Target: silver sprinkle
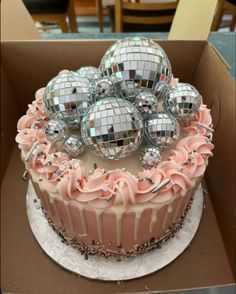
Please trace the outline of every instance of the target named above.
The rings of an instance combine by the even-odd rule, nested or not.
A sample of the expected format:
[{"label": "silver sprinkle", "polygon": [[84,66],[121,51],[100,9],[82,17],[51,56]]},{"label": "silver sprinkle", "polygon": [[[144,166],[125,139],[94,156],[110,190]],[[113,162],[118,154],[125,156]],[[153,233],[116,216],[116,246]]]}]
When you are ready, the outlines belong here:
[{"label": "silver sprinkle", "polygon": [[32,146],[30,150],[28,152],[25,157],[25,162],[28,162],[31,157],[36,149],[38,148],[38,142],[35,142]]},{"label": "silver sprinkle", "polygon": [[22,173],[22,178],[25,182],[26,180],[27,182],[28,170],[25,170],[23,174]]},{"label": "silver sprinkle", "polygon": [[150,191],[152,191],[152,193],[156,193],[157,192],[163,187],[168,184],[171,180],[171,178],[168,178],[166,179],[160,183],[154,188]]},{"label": "silver sprinkle", "polygon": [[201,127],[202,127],[209,131],[214,132],[214,129],[209,126],[203,124],[198,122],[197,124]]}]

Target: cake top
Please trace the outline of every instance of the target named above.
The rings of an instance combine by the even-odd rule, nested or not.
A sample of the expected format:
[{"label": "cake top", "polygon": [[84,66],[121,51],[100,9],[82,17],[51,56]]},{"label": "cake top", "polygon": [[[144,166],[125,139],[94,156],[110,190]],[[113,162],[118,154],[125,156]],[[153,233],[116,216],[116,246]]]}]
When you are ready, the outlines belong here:
[{"label": "cake top", "polygon": [[[38,176],[40,188],[52,193],[57,193],[65,200],[74,200],[87,203],[96,208],[106,208],[115,205],[123,205],[127,208],[138,203],[160,203],[184,194],[195,185],[195,180],[203,175],[212,149],[212,121],[209,109],[202,102],[201,96],[193,86],[180,82],[172,77],[170,63],[163,49],[157,44],[144,38],[132,38],[116,42],[104,56],[99,70],[93,67],[83,68],[76,73],[65,70],[49,82],[46,88],[41,88],[36,92],[35,97],[26,114],[17,122],[18,133],[16,137],[27,169],[34,171]],[[128,171],[128,166],[133,163],[133,158],[137,157],[137,153],[145,138],[147,143],[142,150],[140,157],[140,165]],[[88,162],[82,160],[82,153],[86,148]],[[99,156],[91,168],[87,168],[95,158],[89,152]],[[168,147],[170,151],[165,158],[162,150]],[[104,158],[110,160],[103,165]],[[181,138],[177,138],[181,129]],[[115,160],[120,160],[117,164]]]}]

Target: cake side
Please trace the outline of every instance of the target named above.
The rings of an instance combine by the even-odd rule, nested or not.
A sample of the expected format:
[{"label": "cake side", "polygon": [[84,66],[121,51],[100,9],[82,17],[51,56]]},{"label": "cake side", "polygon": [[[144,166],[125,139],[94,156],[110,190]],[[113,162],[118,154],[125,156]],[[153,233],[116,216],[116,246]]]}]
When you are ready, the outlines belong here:
[{"label": "cake side", "polygon": [[94,251],[98,254],[107,256],[111,255],[119,255],[128,256],[134,254],[143,253],[142,249],[137,253],[137,248],[145,247],[145,251],[150,249],[150,244],[159,241],[165,236],[174,232],[178,225],[180,226],[186,210],[200,182],[201,178],[195,180],[194,187],[188,191],[185,195],[176,195],[174,198],[159,204],[151,203],[137,204],[126,210],[123,205],[115,206],[110,208],[98,209],[74,200],[68,201],[63,200],[56,194],[41,190],[35,173],[30,171],[33,185],[37,195],[40,200],[50,222],[54,227],[56,231],[65,237],[68,242],[78,246],[84,251],[90,253]]}]

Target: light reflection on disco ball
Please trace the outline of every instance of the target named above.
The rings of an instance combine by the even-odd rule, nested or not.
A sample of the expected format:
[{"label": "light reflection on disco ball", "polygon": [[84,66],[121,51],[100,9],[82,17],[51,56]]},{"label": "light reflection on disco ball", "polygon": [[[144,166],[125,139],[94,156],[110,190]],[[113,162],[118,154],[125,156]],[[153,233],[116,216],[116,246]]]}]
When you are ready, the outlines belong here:
[{"label": "light reflection on disco ball", "polygon": [[119,98],[111,97],[98,101],[91,106],[86,114],[83,118],[81,127],[82,135],[85,145],[97,155],[107,159],[111,159],[118,160],[129,155],[138,148],[142,141],[143,135],[143,124],[141,116],[133,105],[127,101]]},{"label": "light reflection on disco ball", "polygon": [[75,72],[69,71],[71,72],[59,74],[51,80],[46,87],[44,95],[44,101],[46,109],[50,118],[58,119],[62,120],[70,127],[77,127],[80,122],[82,117],[87,110],[91,103],[90,103],[88,95],[88,87],[90,82],[87,78],[79,77]]},{"label": "light reflection on disco ball", "polygon": [[45,135],[46,137],[50,142],[55,143],[61,141],[65,138],[66,135],[68,130],[66,125],[63,121],[59,120],[50,120],[45,124],[44,129]]},{"label": "light reflection on disco ball", "polygon": [[165,110],[166,110],[172,113],[176,118],[181,119],[185,119],[189,118],[197,112],[200,106],[201,102],[201,96],[197,90],[196,89],[196,88],[189,84],[185,83],[178,83],[173,86],[168,88],[168,91],[165,92],[164,106]]},{"label": "light reflection on disco ball", "polygon": [[115,76],[120,88],[120,97],[133,101],[134,97],[141,91],[148,90],[154,92],[157,83],[162,82],[170,83],[171,75],[171,66],[168,57],[162,48],[155,42],[143,37],[136,37],[132,38],[130,37],[118,41],[109,48],[103,57],[99,68],[102,76]]},{"label": "light reflection on disco ball", "polygon": [[70,157],[78,157],[85,149],[85,147],[82,140],[79,136],[75,135],[71,135],[66,137],[64,143],[63,142],[63,147],[64,151],[66,151]]},{"label": "light reflection on disco ball", "polygon": [[90,66],[85,66],[87,67],[82,67],[75,72],[81,77],[85,77],[89,79],[90,80],[95,80],[99,78],[100,77],[100,73],[98,69],[96,67]]},{"label": "light reflection on disco ball", "polygon": [[115,84],[112,79],[105,77],[106,78],[101,78],[97,80],[93,81],[93,83],[91,83],[89,89],[91,93],[91,101],[95,102],[102,99],[110,97],[115,97],[117,92],[117,89]]},{"label": "light reflection on disco ball", "polygon": [[149,169],[157,167],[158,165],[161,161],[161,157],[160,150],[158,147],[154,146],[147,146],[143,148],[140,154],[140,163],[143,167],[145,169]]},{"label": "light reflection on disco ball", "polygon": [[179,135],[179,126],[178,122],[174,116],[168,113],[162,112],[158,112],[160,113],[152,114],[145,122],[145,136],[148,142],[152,144],[153,145],[157,146],[161,149],[165,148],[176,141]]},{"label": "light reflection on disco ball", "polygon": [[156,112],[158,106],[157,101],[157,99],[155,95],[149,92],[142,92],[135,97],[134,105],[140,113],[142,115],[143,119],[147,118],[148,116],[154,112]]}]

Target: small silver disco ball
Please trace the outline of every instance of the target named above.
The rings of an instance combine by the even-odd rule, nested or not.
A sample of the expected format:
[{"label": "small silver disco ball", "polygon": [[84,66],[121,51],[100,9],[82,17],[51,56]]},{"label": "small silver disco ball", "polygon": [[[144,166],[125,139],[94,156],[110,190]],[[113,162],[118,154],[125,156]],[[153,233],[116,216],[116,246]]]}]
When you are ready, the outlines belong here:
[{"label": "small silver disco ball", "polygon": [[103,158],[117,160],[126,157],[135,151],[141,144],[143,137],[143,124],[141,116],[137,110],[132,104],[125,100],[120,98],[111,97],[98,101],[91,106],[86,114],[83,118],[81,126],[81,129],[83,140],[86,146],[97,155]]},{"label": "small silver disco ball", "polygon": [[156,85],[154,93],[157,98],[158,102],[163,100],[165,96],[165,94],[168,89],[168,84],[165,82],[161,82]]},{"label": "small silver disco ball", "polygon": [[142,92],[135,97],[134,105],[140,113],[142,115],[143,119],[145,119],[151,114],[156,112],[158,107],[157,99],[155,95],[149,92]]},{"label": "small silver disco ball", "polygon": [[120,89],[119,95],[127,100],[132,101],[136,95],[142,91],[150,91],[154,92],[156,85],[160,82],[164,82],[169,83],[172,74],[170,62],[166,54],[159,44],[153,41],[143,37],[130,37],[128,38],[122,39],[113,44],[107,51],[103,57],[99,68],[102,76],[107,77],[115,76]]},{"label": "small silver disco ball", "polygon": [[44,101],[47,112],[49,117],[51,118],[63,120],[69,127],[77,127],[80,122],[82,117],[87,110],[91,103],[90,103],[88,95],[88,88],[90,81],[86,78],[80,77],[74,72],[70,71],[65,73],[60,74],[51,80],[46,87],[44,95]]},{"label": "small silver disco ball", "polygon": [[157,167],[158,165],[161,161],[161,157],[160,150],[158,147],[154,146],[147,146],[143,148],[140,154],[140,163],[144,169],[149,169]]},{"label": "small silver disco ball", "polygon": [[95,102],[105,98],[111,97],[115,97],[117,92],[116,86],[113,82],[112,79],[105,77],[106,78],[102,78],[98,79],[91,84],[91,98],[93,102]]},{"label": "small silver disco ball", "polygon": [[75,72],[81,77],[84,77],[89,79],[90,80],[95,80],[99,78],[100,77],[100,73],[98,69],[96,67],[90,66],[85,66],[87,67],[82,67]]},{"label": "small silver disco ball", "polygon": [[81,154],[82,154],[85,149],[85,147],[82,140],[79,136],[75,135],[71,135],[66,137],[64,143],[63,142],[63,147],[64,151],[66,151],[70,157],[77,157]]},{"label": "small silver disco ball", "polygon": [[158,112],[160,113],[152,114],[145,122],[145,136],[147,140],[149,143],[158,147],[161,149],[165,148],[176,141],[179,135],[179,124],[175,117],[172,115],[168,113],[162,112]]},{"label": "small silver disco ball", "polygon": [[196,89],[196,88],[189,84],[185,83],[178,83],[173,86],[168,88],[169,89],[165,92],[164,99],[164,105],[163,105],[165,110],[171,112],[176,118],[181,119],[187,119],[194,115],[198,110],[200,106],[201,102],[201,96],[197,90]]},{"label": "small silver disco ball", "polygon": [[66,124],[63,121],[59,120],[50,120],[45,124],[44,129],[45,135],[46,137],[49,141],[55,143],[64,140],[65,137],[68,131]]}]

